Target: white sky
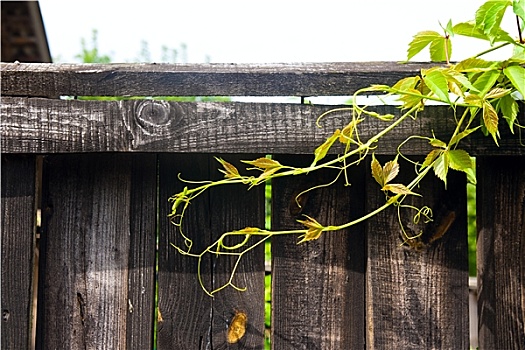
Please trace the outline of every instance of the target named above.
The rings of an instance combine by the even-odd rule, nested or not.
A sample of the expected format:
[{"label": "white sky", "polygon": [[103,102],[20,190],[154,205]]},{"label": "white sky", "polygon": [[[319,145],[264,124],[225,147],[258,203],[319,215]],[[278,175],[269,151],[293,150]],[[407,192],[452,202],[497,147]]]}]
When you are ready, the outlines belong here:
[{"label": "white sky", "polygon": [[[92,29],[97,29],[100,54],[110,54],[114,62],[132,62],[138,59],[143,39],[148,42],[152,61],[160,62],[162,45],[178,50],[181,44],[187,44],[187,62],[192,63],[205,62],[208,55],[211,62],[232,63],[336,62],[349,61],[400,61],[406,59],[406,47],[416,32],[424,30],[441,31],[438,21],[445,25],[450,18],[455,23],[473,19],[475,11],[484,1],[478,0],[385,0],[341,1],[331,0],[315,1],[267,0],[261,1],[233,0],[137,1],[95,0],[86,1],[56,0],[39,0],[51,53],[56,62],[79,62],[73,57],[81,51],[81,38],[91,41]],[[465,58],[487,47],[484,43],[475,39],[458,38],[453,43],[453,61]],[[428,54],[416,55],[416,60],[423,61],[428,60]]]}]

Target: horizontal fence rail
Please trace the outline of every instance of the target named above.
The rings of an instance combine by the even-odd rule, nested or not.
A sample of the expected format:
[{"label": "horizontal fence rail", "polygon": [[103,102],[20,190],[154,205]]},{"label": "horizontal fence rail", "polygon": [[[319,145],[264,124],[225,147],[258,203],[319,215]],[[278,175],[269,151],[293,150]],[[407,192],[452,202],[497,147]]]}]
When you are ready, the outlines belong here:
[{"label": "horizontal fence rail", "polygon": [[[335,106],[282,103],[230,102],[177,102],[152,96],[316,96],[349,95],[371,84],[389,84],[431,65],[377,62],[363,63],[246,65],[224,64],[194,65],[141,64],[89,65],[2,63],[1,137],[2,167],[1,300],[2,304],[1,349],[27,349],[35,342],[36,349],[263,349],[265,334],[270,336],[273,349],[465,349],[469,346],[466,178],[451,169],[446,189],[438,178],[428,177],[407,204],[432,207],[433,222],[414,224],[412,214],[393,207],[350,229],[324,234],[317,240],[297,245],[297,237],[273,237],[271,271],[266,271],[263,244],[239,261],[225,256],[205,255],[199,270],[196,260],[179,254],[170,244],[185,245],[167,216],[172,206],[167,199],[187,186],[179,177],[195,181],[221,178],[215,155],[241,168],[241,162],[270,154],[278,162],[304,167],[312,163],[314,149],[338,128],[344,128],[350,117],[350,110],[329,114],[316,126],[317,117]],[[480,349],[522,349],[525,342],[525,150],[517,133],[503,136],[499,146],[480,133],[460,146],[477,158],[478,331]],[[330,170],[271,181],[271,229],[290,230],[303,227],[296,221],[309,215],[324,224],[338,225],[359,217],[384,204],[385,197],[370,174],[369,159],[349,172],[350,187],[341,180],[328,187],[338,171]],[[265,227],[265,187],[232,186],[213,188],[190,204],[182,229],[194,240],[193,250],[204,249],[223,232],[251,226]],[[411,134],[447,136],[455,125],[453,111],[445,106],[427,106],[417,119],[411,120],[379,141],[375,153],[382,165],[397,153],[397,145]],[[236,344],[228,343],[229,326],[239,312],[248,316],[244,335]],[[248,289],[244,292],[228,287],[211,298],[199,287],[198,270],[207,289],[217,288],[227,282],[236,265],[235,284]],[[400,150],[406,155],[422,160],[430,149],[427,141],[413,141]],[[270,272],[272,281],[271,329],[265,329],[265,279]],[[387,124],[370,118],[362,123],[360,138],[366,140]],[[398,220],[414,235],[423,232],[414,245],[404,244]],[[401,161],[400,183],[409,181],[414,165]],[[144,97],[140,99],[84,100],[84,96]],[[376,106],[377,112],[400,115],[396,106]]]}]

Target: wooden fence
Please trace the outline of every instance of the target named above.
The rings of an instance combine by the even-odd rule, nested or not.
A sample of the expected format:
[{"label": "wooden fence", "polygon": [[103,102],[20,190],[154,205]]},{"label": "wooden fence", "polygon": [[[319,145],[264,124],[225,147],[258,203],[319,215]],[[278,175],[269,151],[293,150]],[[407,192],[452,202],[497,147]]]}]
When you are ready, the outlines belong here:
[{"label": "wooden fence", "polygon": [[[415,74],[425,64],[363,63],[333,64],[247,65],[98,65],[2,64],[1,94],[2,208],[1,259],[2,349],[28,349],[35,331],[37,349],[48,349],[262,349],[264,341],[264,252],[262,247],[245,256],[234,281],[248,289],[245,293],[228,288],[210,299],[198,285],[195,259],[182,256],[169,244],[177,239],[175,228],[168,220],[168,197],[183,189],[178,174],[187,179],[200,180],[218,177],[216,155],[233,163],[269,154],[283,163],[310,164],[313,150],[335,129],[344,126],[349,114],[337,113],[323,120],[323,129],[315,128],[315,119],[330,106],[282,103],[198,102],[186,103],[151,99],[112,101],[64,99],[60,96],[319,96],[346,95],[374,83],[391,84],[404,76]],[[451,171],[447,191],[441,182],[429,177],[419,191],[434,210],[435,220],[426,226],[418,249],[403,246],[395,207],[351,229],[323,235],[319,240],[297,246],[297,236],[272,240],[272,316],[271,337],[273,349],[465,349],[469,347],[466,179],[459,173]],[[464,145],[477,159],[477,188],[479,344],[481,349],[523,349],[525,345],[525,152],[518,133],[504,137],[498,147],[480,134]],[[350,188],[341,183],[309,192],[299,209],[292,198],[305,189],[331,180],[330,172],[279,180],[272,183],[272,228],[277,229],[300,228],[295,220],[305,213],[324,223],[341,224],[381,205],[385,200],[371,176],[368,163],[352,171]],[[193,203],[184,220],[194,234],[195,248],[202,248],[223,231],[251,226],[265,226],[264,188],[229,187],[215,189]],[[427,107],[422,116],[384,138],[376,154],[390,160],[398,143],[412,133],[444,135],[454,127],[452,114],[445,106]],[[211,257],[203,263],[203,279],[206,286],[217,286],[230,276],[232,260]],[[249,318],[245,336],[236,345],[226,343],[226,331],[236,310],[243,310]],[[404,148],[404,154],[416,156],[428,153],[426,142],[414,142]],[[33,268],[35,258],[37,208],[41,208],[38,270]],[[363,140],[381,128],[381,121],[370,120],[363,124]],[[456,218],[438,240],[435,233],[452,214]],[[408,178],[413,167],[402,164],[402,177]],[[397,114],[395,106],[377,108]],[[37,312],[32,306],[37,289]],[[410,216],[402,217],[410,230]]]}]

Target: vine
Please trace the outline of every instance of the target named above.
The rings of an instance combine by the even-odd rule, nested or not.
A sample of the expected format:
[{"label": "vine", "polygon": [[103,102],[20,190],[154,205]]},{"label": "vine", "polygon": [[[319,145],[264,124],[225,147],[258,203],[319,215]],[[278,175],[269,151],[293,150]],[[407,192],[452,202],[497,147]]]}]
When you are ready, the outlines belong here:
[{"label": "vine", "polygon": [[[258,175],[243,175],[235,166],[221,158],[216,158],[222,167],[224,178],[216,181],[193,182],[181,179],[189,185],[169,199],[173,203],[170,218],[184,242],[184,246],[171,245],[181,254],[198,259],[198,280],[204,291],[211,296],[228,286],[240,291],[245,289],[232,282],[242,257],[269,238],[282,235],[298,235],[298,244],[318,239],[322,234],[347,228],[368,219],[391,206],[397,206],[399,218],[403,207],[416,211],[413,220],[416,224],[421,218],[425,223],[432,220],[432,210],[427,207],[417,208],[403,203],[407,196],[420,196],[415,190],[425,176],[432,171],[446,186],[448,170],[463,171],[473,179],[473,165],[470,155],[458,145],[474,132],[482,132],[498,143],[500,118],[504,119],[512,133],[524,127],[518,122],[519,101],[525,97],[525,43],[522,32],[525,20],[525,0],[491,0],[482,4],[476,12],[474,20],[453,25],[451,21],[442,27],[443,33],[424,31],[417,33],[408,47],[407,61],[429,46],[431,61],[444,63],[428,69],[422,69],[419,75],[403,78],[393,85],[373,85],[355,92],[352,107],[335,108],[319,116],[317,124],[331,113],[350,110],[351,118],[347,125],[337,130],[315,149],[313,162],[308,167],[298,167],[282,164],[274,159],[262,158],[242,162],[248,165],[247,171],[256,171]],[[200,253],[192,252],[193,241],[183,230],[184,217],[190,203],[211,187],[235,184],[242,184],[250,188],[280,177],[306,174],[327,168],[338,169],[338,174],[333,181],[323,186],[329,186],[344,174],[345,183],[349,184],[348,169],[360,163],[371,154],[371,174],[387,198],[383,205],[359,218],[341,225],[323,225],[314,218],[305,215],[303,219],[297,221],[305,227],[297,230],[274,231],[255,227],[248,227],[224,233]],[[411,135],[399,145],[394,159],[381,165],[374,155],[379,140],[400,125],[409,118],[416,119],[429,100],[450,106],[454,113],[456,128],[447,140],[438,139],[433,135]],[[202,258],[207,254],[232,256],[236,258],[228,281],[214,290],[208,290],[203,283],[201,273]],[[389,114],[383,115],[357,104],[357,96],[370,93],[380,93],[397,97],[402,113],[399,117]],[[457,63],[451,63],[452,39],[456,35],[485,40],[490,44],[490,48],[472,57]],[[432,148],[422,163],[412,161],[402,154],[402,146],[415,139],[425,139]],[[390,123],[367,140],[362,140],[359,131],[360,124],[367,118],[376,118]],[[399,156],[410,161],[416,166],[416,175],[409,184],[394,183],[399,171]],[[518,35],[516,39],[500,27],[503,17],[510,7],[516,18]],[[483,60],[481,56],[507,46],[513,46],[513,54],[506,61]],[[331,160],[324,159],[337,140],[344,145],[344,152]],[[399,219],[402,233],[406,242],[418,237],[408,235]],[[226,243],[229,237],[241,237],[241,242],[231,245]],[[315,190],[318,186],[307,190]]]}]

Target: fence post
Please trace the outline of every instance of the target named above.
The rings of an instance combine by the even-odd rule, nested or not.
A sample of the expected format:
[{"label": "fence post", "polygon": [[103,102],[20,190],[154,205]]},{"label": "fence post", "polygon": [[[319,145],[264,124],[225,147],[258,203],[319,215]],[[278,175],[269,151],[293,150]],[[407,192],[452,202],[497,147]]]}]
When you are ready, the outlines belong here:
[{"label": "fence post", "polygon": [[478,231],[477,252],[478,286],[479,344],[481,349],[522,349],[525,343],[525,176],[525,163],[522,157],[477,157],[477,223]]},{"label": "fence post", "polygon": [[35,205],[35,156],[2,155],[1,174],[2,217],[1,228],[1,305],[2,314],[1,327],[1,349],[25,349],[29,347],[31,335],[32,305],[32,292],[33,260],[35,244],[35,220],[36,216]]},{"label": "fence post", "polygon": [[[449,170],[447,191],[442,182],[431,174],[421,182],[421,186],[415,189],[423,197],[409,196],[404,203],[419,207],[427,204],[433,211],[433,221],[425,225],[424,216],[420,216],[419,224],[414,224],[415,209],[399,207],[402,222],[408,236],[420,236],[402,245],[404,239],[401,232],[397,211],[398,207],[391,207],[367,221],[368,249],[367,272],[367,349],[464,349],[469,347],[468,326],[468,284],[466,186],[464,174]],[[385,195],[380,191],[380,187],[370,176],[367,186],[367,211],[371,211],[384,203]],[[407,183],[413,176],[413,164],[401,163],[401,172],[394,182]],[[381,165],[389,160],[381,157]]]}]

